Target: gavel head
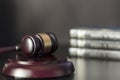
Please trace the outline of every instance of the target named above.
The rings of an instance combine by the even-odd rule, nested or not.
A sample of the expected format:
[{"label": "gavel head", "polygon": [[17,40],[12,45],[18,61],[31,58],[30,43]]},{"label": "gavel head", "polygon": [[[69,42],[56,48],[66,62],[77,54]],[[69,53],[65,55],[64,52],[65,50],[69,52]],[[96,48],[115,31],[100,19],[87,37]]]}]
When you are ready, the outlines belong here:
[{"label": "gavel head", "polygon": [[34,35],[27,35],[23,37],[20,45],[21,49],[21,50],[24,54],[26,56],[30,57],[35,56],[39,56],[48,54],[52,53],[56,50],[58,46],[58,42],[54,34],[50,33],[38,33]]}]

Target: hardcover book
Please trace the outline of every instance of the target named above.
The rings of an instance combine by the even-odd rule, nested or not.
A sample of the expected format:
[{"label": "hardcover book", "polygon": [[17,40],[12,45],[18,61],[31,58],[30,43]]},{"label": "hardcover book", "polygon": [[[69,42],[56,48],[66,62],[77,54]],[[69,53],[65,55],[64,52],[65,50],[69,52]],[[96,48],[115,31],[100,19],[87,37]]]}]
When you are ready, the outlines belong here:
[{"label": "hardcover book", "polygon": [[115,41],[101,40],[96,40],[82,39],[70,39],[70,46],[75,47],[81,47],[90,48],[94,48],[107,49],[111,49],[120,50],[120,41]]},{"label": "hardcover book", "polygon": [[79,38],[77,39],[81,38],[92,39],[101,39],[114,40],[120,40],[120,29],[115,29],[117,28],[114,29],[110,27],[108,28],[84,28],[76,27],[78,28],[74,28],[70,29],[70,37],[73,38]]},{"label": "hardcover book", "polygon": [[84,57],[95,58],[100,58],[113,59],[120,59],[120,51],[114,50],[109,50],[99,49],[95,49],[81,48],[71,47],[70,46],[69,51],[70,56],[80,57]]}]

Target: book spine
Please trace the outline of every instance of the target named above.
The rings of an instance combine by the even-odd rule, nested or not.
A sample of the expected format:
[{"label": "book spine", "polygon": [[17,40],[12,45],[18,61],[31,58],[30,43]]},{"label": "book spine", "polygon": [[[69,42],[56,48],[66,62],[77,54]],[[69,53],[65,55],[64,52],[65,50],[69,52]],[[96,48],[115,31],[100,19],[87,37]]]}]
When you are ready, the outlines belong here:
[{"label": "book spine", "polygon": [[107,49],[111,49],[120,50],[120,41],[114,41],[100,40],[94,40],[80,39],[70,39],[70,46],[77,47],[81,47],[90,48],[94,48]]},{"label": "book spine", "polygon": [[94,39],[101,39],[114,40],[120,40],[120,31],[111,30],[107,30],[106,28],[106,30],[102,29],[98,30],[100,29],[92,29],[94,30],[90,29],[70,29],[70,37],[73,38],[79,38],[77,39],[81,38]]},{"label": "book spine", "polygon": [[70,56],[82,57],[95,58],[99,58],[112,59],[120,59],[120,51],[114,50],[109,50],[97,49],[93,49],[79,48],[71,47],[70,46],[69,51]]}]

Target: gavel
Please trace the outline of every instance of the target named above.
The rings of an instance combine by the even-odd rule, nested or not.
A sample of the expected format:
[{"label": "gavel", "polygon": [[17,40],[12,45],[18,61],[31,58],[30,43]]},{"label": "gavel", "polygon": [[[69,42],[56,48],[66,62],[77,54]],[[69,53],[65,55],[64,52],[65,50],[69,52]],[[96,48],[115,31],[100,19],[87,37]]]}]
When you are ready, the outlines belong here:
[{"label": "gavel", "polygon": [[18,54],[15,59],[8,59],[8,60],[5,64],[2,70],[2,72],[3,74],[17,78],[21,78],[25,79],[34,78],[50,78],[66,76],[72,74],[74,71],[74,67],[71,61],[70,62],[67,58],[63,59],[59,59],[53,55],[50,54],[54,52],[54,50],[55,52],[58,46],[58,42],[57,39],[54,34],[50,33],[36,33],[38,34],[30,35],[26,35],[21,39],[21,43],[19,45],[8,47],[0,48],[0,53],[3,53],[11,51],[20,51],[24,54]]},{"label": "gavel", "polygon": [[58,42],[56,36],[52,33],[36,33],[38,34],[31,35],[27,35],[23,36],[22,40],[21,41],[20,45],[13,46],[9,47],[0,48],[0,53],[3,53],[11,51],[22,51],[23,55],[28,56],[26,57],[40,56],[52,53],[55,51],[56,51],[56,50],[58,46]]}]

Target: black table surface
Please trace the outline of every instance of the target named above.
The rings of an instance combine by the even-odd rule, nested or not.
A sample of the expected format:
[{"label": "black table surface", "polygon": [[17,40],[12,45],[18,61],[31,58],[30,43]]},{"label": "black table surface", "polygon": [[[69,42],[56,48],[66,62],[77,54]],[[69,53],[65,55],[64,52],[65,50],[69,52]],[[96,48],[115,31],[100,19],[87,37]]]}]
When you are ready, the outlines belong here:
[{"label": "black table surface", "polygon": [[68,50],[68,46],[62,46],[60,47],[59,47],[57,51],[53,54],[56,56],[61,59],[64,58],[69,57],[71,61],[73,62],[75,68],[75,72],[72,74],[71,75],[57,78],[39,79],[28,79],[16,78],[4,75],[2,72],[2,69],[4,64],[7,60],[9,58],[14,58],[17,52],[12,52],[8,53],[0,54],[0,80],[120,80],[120,61],[111,60],[107,60],[93,59],[78,58],[74,58],[70,57],[69,56]]}]

